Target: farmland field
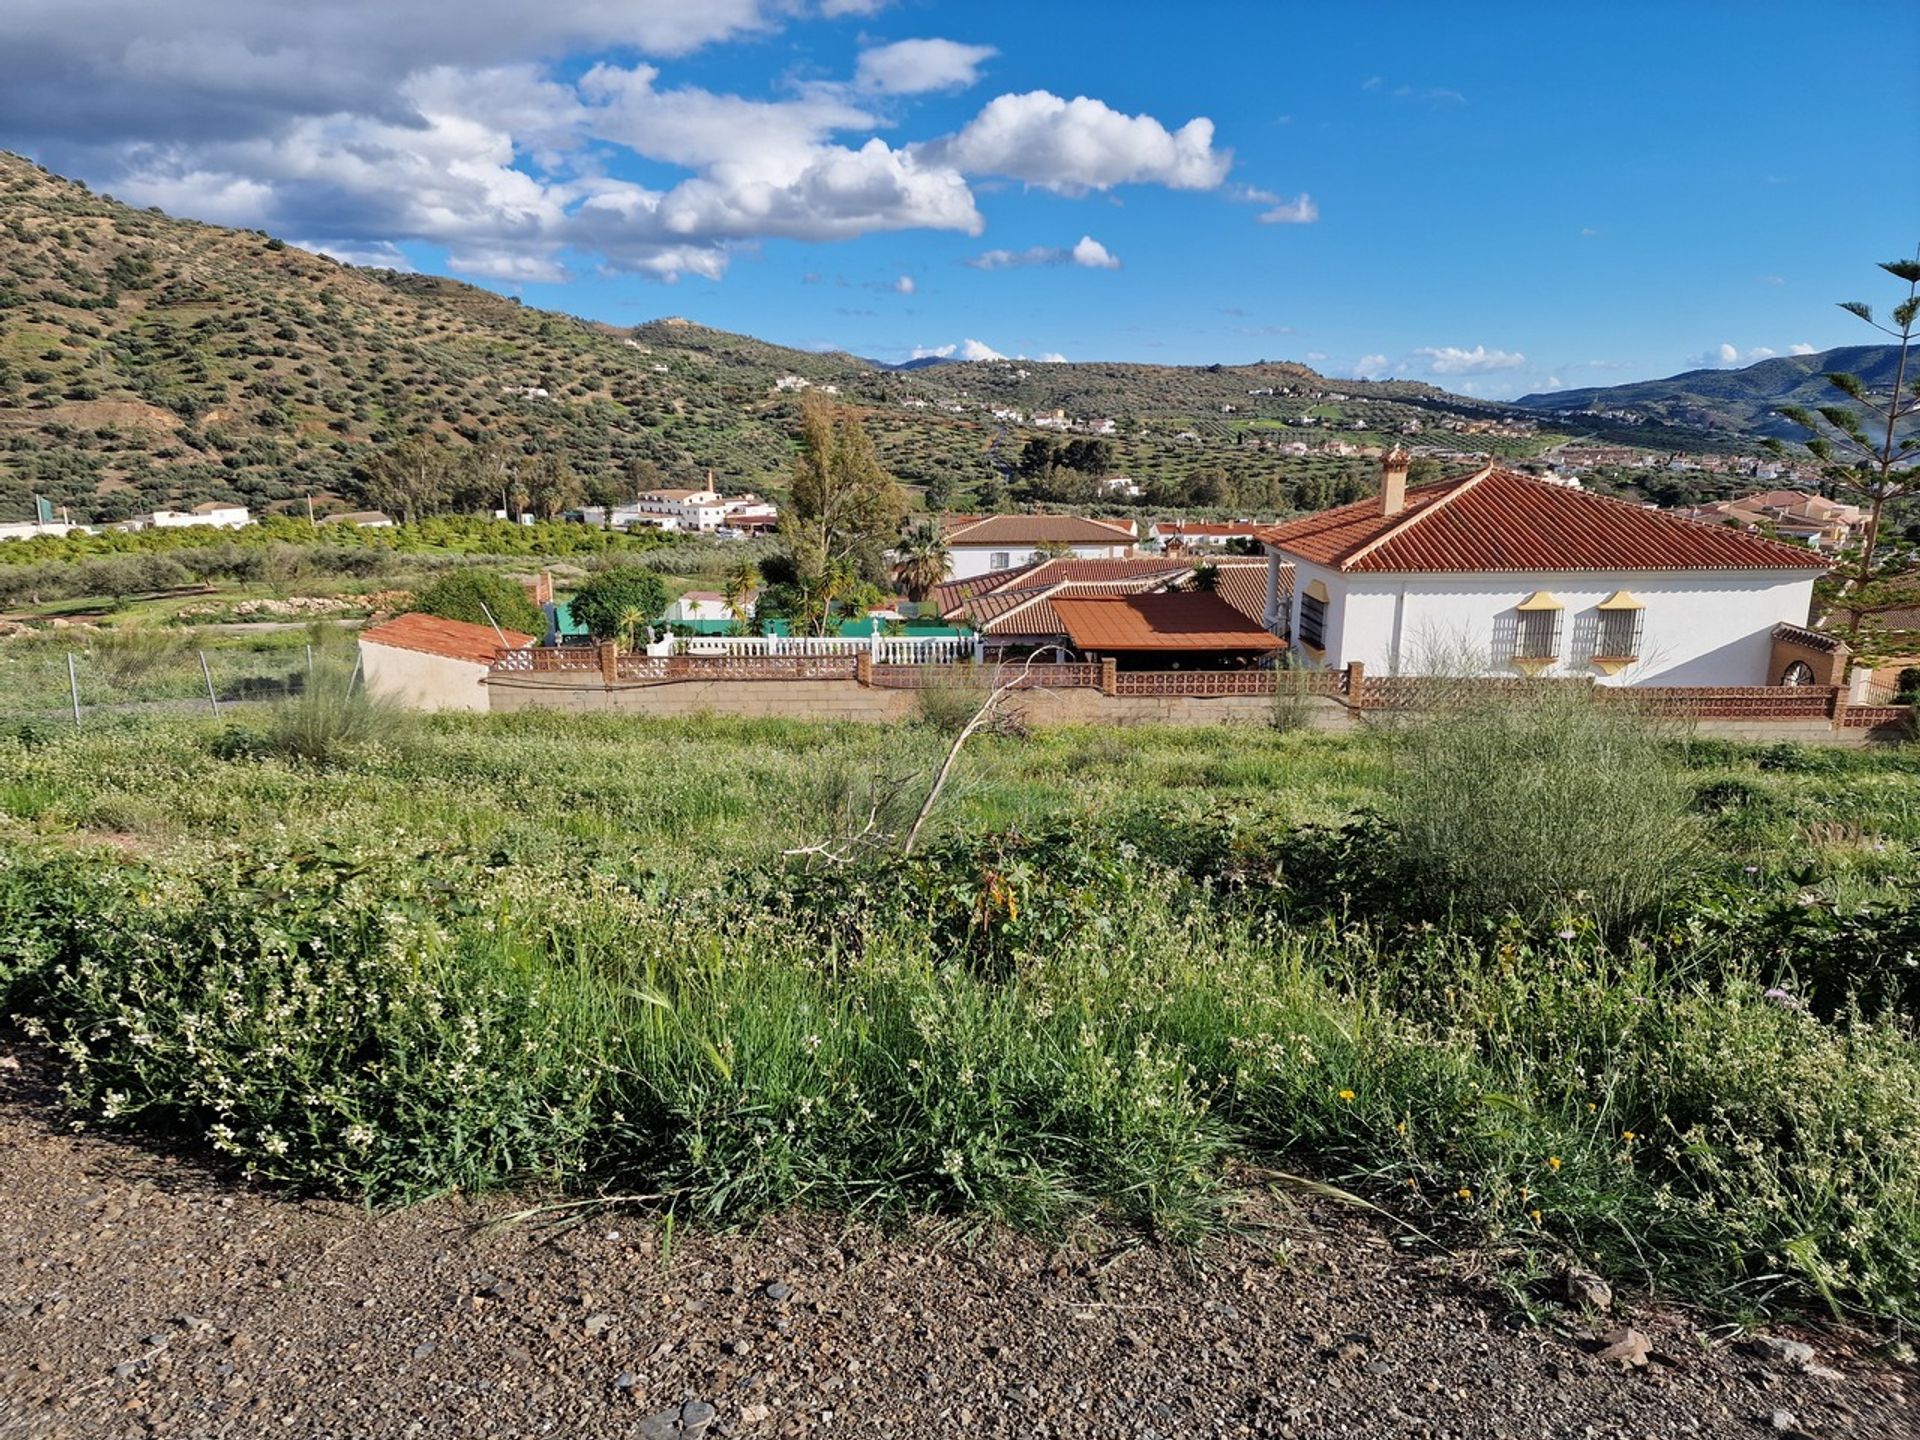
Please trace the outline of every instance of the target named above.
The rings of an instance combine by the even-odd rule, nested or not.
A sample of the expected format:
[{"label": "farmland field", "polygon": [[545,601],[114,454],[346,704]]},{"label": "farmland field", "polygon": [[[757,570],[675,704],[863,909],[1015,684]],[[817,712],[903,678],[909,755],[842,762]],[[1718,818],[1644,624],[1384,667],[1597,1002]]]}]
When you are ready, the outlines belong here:
[{"label": "farmland field", "polygon": [[[1920,756],[1910,749],[1840,754],[1629,737],[1631,756],[1579,743],[1608,790],[1557,791],[1526,855],[1420,833],[1446,799],[1412,782],[1427,740],[1390,733],[1337,737],[1264,728],[989,735],[968,746],[920,851],[901,859],[897,840],[948,740],[933,723],[881,729],[764,722],[382,717],[334,737],[296,736],[299,702],[206,718],[139,716],[20,722],[0,743],[0,989],[6,1011],[64,1065],[68,1100],[90,1121],[224,1158],[271,1183],[391,1201],[516,1184],[651,1194],[682,1221],[729,1222],[785,1208],[984,1216],[1049,1235],[1094,1218],[1200,1246],[1223,1225],[1237,1167],[1253,1161],[1347,1188],[1433,1235],[1491,1240],[1522,1256],[1582,1255],[1620,1276],[1730,1312],[1826,1305],[1885,1320],[1920,1318],[1920,1046],[1915,1042]],[[1527,878],[1564,858],[1599,878],[1531,905]],[[1488,767],[1485,824],[1543,797]],[[1593,833],[1626,838],[1670,876],[1620,868]],[[1675,810],[1638,832],[1660,797],[1632,791],[1634,770],[1670,787]]]}]

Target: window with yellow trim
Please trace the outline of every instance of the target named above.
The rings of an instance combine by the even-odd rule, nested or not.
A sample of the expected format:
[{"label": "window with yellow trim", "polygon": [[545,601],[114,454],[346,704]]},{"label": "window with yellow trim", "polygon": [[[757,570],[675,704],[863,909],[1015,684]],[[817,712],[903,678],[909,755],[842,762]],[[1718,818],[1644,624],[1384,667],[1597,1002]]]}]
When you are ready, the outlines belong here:
[{"label": "window with yellow trim", "polygon": [[1597,612],[1597,626],[1593,659],[1629,660],[1639,658],[1644,626],[1644,611],[1640,608],[1603,610]]},{"label": "window with yellow trim", "polygon": [[1517,622],[1511,659],[1515,661],[1551,661],[1558,658],[1560,651],[1562,608],[1558,600],[1545,592],[1538,592],[1516,606]]}]

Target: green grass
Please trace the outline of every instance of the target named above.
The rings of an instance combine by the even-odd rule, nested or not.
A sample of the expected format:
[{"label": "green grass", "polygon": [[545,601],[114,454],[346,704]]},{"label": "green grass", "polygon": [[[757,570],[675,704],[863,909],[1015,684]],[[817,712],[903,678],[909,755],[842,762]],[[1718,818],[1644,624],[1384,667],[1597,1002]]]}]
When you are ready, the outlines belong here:
[{"label": "green grass", "polygon": [[1390,830],[1349,819],[1404,802],[1405,740],[1259,727],[982,736],[969,746],[922,855],[838,865],[781,855],[832,836],[878,792],[907,814],[947,740],[935,726],[840,727],[784,722],[429,717],[402,733],[327,725],[315,759],[278,758],[267,711],[225,719],[97,718],[77,731],[39,720],[0,742],[0,1004],[61,1055],[79,1114],[227,1156],[268,1181],[389,1201],[531,1181],[653,1195],[678,1215],[726,1224],[791,1204],[885,1215],[932,1208],[1057,1233],[1092,1215],[1195,1243],[1221,1225],[1239,1161],[1311,1174],[1386,1204],[1428,1233],[1583,1258],[1614,1275],[1730,1311],[1835,1304],[1881,1321],[1920,1319],[1920,1054],[1901,954],[1920,934],[1910,887],[1920,835],[1920,764],[1912,751],[1839,755],[1694,744],[1659,751],[1707,857],[1684,891],[1627,920],[1561,905],[1539,926],[1481,908],[1445,919],[1390,883],[1406,856]]}]

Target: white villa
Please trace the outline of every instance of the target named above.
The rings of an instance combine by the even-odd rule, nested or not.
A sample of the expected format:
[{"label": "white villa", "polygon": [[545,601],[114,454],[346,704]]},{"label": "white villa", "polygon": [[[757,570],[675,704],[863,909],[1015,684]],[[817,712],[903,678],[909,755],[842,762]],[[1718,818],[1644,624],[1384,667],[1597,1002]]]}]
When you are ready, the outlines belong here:
[{"label": "white villa", "polygon": [[1263,530],[1269,560],[1265,623],[1308,665],[1332,668],[1358,662],[1377,675],[1416,675],[1466,664],[1494,673],[1584,677],[1611,684],[1679,686],[1759,686],[1771,683],[1772,634],[1778,624],[1806,625],[1815,581],[1830,562],[1805,548],[1493,468],[1407,489],[1407,456],[1396,451],[1383,459],[1382,495]]},{"label": "white villa", "polygon": [[1034,563],[1051,555],[1071,556],[1086,559],[1120,559],[1133,555],[1138,536],[1131,520],[1097,520],[1079,516],[1051,514],[994,515],[950,522],[944,536],[949,554],[948,579],[963,579]]},{"label": "white villa", "polygon": [[241,528],[251,523],[250,511],[246,506],[215,502],[204,502],[188,511],[160,510],[132,517],[116,528],[135,530],[205,526],[223,528]]},{"label": "white villa", "polygon": [[[777,507],[755,495],[723,496],[712,488],[712,475],[709,471],[707,489],[663,489],[641,493],[634,501],[613,507],[612,523],[621,527],[638,525],[679,532],[708,533],[732,527],[737,519],[769,521],[777,515]],[[582,519],[591,524],[605,524],[606,512],[601,508],[591,506],[581,509]]]}]

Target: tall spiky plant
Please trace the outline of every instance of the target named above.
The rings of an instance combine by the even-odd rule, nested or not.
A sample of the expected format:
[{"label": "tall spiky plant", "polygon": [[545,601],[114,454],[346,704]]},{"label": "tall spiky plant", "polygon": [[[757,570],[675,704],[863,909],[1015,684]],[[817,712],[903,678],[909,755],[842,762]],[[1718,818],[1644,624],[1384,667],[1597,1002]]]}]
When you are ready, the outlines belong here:
[{"label": "tall spiky plant", "polygon": [[895,577],[910,600],[919,603],[945,579],[950,560],[947,544],[937,522],[929,520],[911,529],[896,549]]},{"label": "tall spiky plant", "polygon": [[[1815,407],[1783,406],[1777,413],[1811,433],[1803,448],[1821,462],[1824,475],[1836,492],[1860,498],[1867,511],[1862,544],[1833,574],[1837,587],[1834,608],[1845,620],[1843,633],[1858,650],[1863,625],[1877,612],[1913,602],[1920,593],[1920,572],[1910,555],[1886,556],[1882,544],[1886,506],[1920,491],[1920,434],[1902,434],[1903,427],[1920,409],[1920,380],[1909,381],[1909,353],[1920,314],[1920,259],[1883,262],[1880,268],[1908,285],[1908,295],[1890,311],[1891,325],[1876,319],[1871,305],[1860,301],[1841,302],[1841,307],[1896,341],[1898,353],[1891,391],[1877,393],[1858,375],[1837,371],[1825,377],[1848,403]],[[1778,439],[1764,444],[1775,453],[1786,453]]]}]

